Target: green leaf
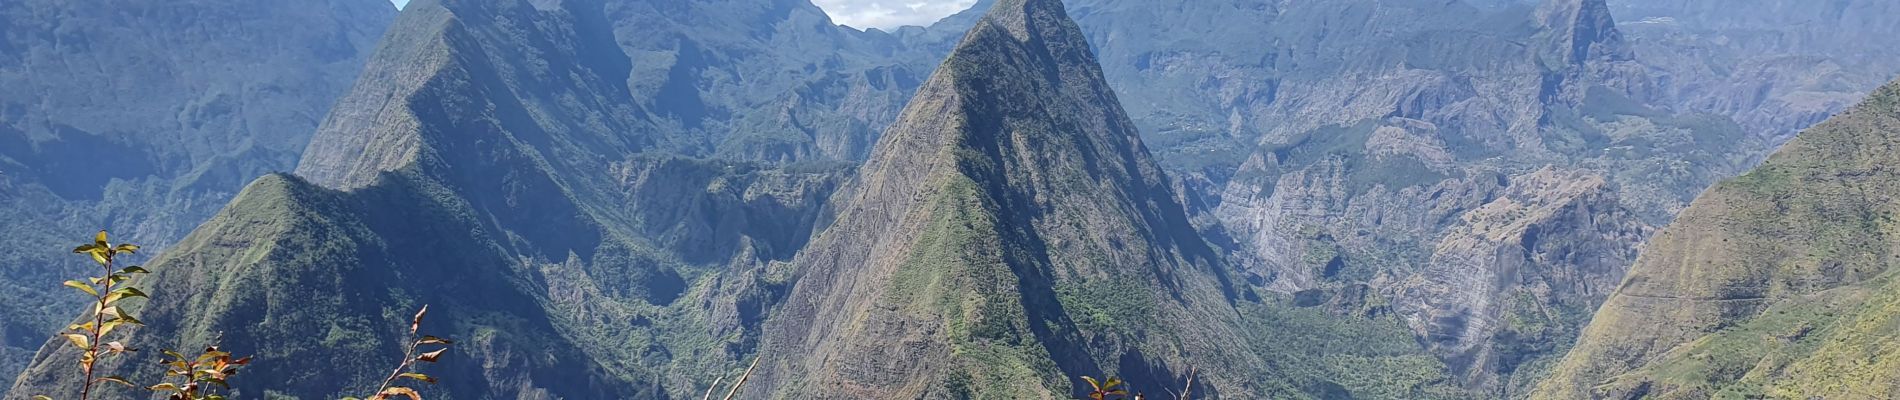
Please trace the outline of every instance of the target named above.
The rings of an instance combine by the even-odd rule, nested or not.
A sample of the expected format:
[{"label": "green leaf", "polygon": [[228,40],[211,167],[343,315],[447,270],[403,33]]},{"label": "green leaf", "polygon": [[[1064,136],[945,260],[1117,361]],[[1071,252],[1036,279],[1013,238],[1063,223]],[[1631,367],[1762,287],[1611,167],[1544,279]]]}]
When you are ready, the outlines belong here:
[{"label": "green leaf", "polygon": [[72,333],[70,333],[61,335],[76,347],[82,349],[86,349],[90,347],[90,341],[87,335]]},{"label": "green leaf", "polygon": [[85,253],[93,251],[99,248],[96,244],[86,244],[85,245],[77,246],[73,251],[73,253]]},{"label": "green leaf", "polygon": [[100,328],[100,336],[104,336],[121,325],[125,323],[125,321],[117,319],[105,321]]},{"label": "green leaf", "polygon": [[160,384],[149,386],[147,390],[158,391],[169,391],[176,392],[181,390],[176,384],[170,383],[160,383]]},{"label": "green leaf", "polygon": [[123,323],[127,323],[135,325],[143,326],[144,324],[139,320],[128,314],[121,312],[117,315],[117,321],[123,321]]},{"label": "green leaf", "polygon": [[95,236],[95,244],[99,247],[103,248],[108,246],[107,242],[108,240],[108,236],[107,231],[101,229]]},{"label": "green leaf", "polygon": [[35,395],[37,396],[33,396],[33,400],[53,400],[51,397],[43,395]]},{"label": "green leaf", "polygon": [[433,384],[437,382],[436,378],[424,374],[416,373],[404,373],[399,375],[399,377],[413,379],[421,381],[428,383]]},{"label": "green leaf", "polygon": [[75,288],[95,297],[100,296],[96,289],[82,282],[75,280],[69,280],[63,283],[65,286]]},{"label": "green leaf", "polygon": [[136,387],[136,386],[122,377],[118,376],[105,376],[107,377],[97,378],[94,382],[108,382],[120,384],[129,387]]},{"label": "green leaf", "polygon": [[87,252],[93,259],[97,263],[101,265],[109,265],[110,262],[106,253],[99,251],[95,251]]},{"label": "green leaf", "polygon": [[134,253],[139,250],[140,246],[132,244],[121,244],[112,250],[118,253]]},{"label": "green leaf", "polygon": [[143,274],[151,272],[139,266],[130,266],[118,271],[122,274]]},{"label": "green leaf", "polygon": [[149,298],[147,294],[136,288],[130,287],[124,287],[108,293],[103,301],[109,304],[125,298]]}]

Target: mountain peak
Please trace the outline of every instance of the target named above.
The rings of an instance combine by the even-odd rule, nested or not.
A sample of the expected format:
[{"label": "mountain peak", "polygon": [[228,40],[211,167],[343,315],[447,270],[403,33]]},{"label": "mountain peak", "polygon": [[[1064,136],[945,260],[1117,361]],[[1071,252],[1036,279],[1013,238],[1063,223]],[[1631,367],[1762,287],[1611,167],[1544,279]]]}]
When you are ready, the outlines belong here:
[{"label": "mountain peak", "polygon": [[[761,351],[768,359],[754,396],[880,398],[1068,396],[1080,385],[1079,376],[1116,376],[1157,387],[1177,384],[1187,364],[1244,377],[1255,363],[1240,355],[1216,361],[1200,358],[1242,347],[1229,303],[1233,291],[1220,260],[1196,232],[1109,86],[1081,32],[1056,0],[1002,0],[973,28],[922,88],[877,145],[841,204],[838,220],[793,262],[797,279],[780,311],[766,323]],[[1215,386],[1242,380],[1203,377]],[[1193,325],[1194,329],[1164,329],[1163,324]]]},{"label": "mountain peak", "polygon": [[984,20],[988,23],[993,23],[1006,28],[1020,39],[1027,39],[1032,24],[1067,23],[1066,11],[1060,0],[1002,0],[995,3],[985,15]]},{"label": "mountain peak", "polygon": [[1547,50],[1561,56],[1566,64],[1575,65],[1594,60],[1625,61],[1635,58],[1633,51],[1626,43],[1605,0],[1551,0],[1544,3],[1537,11],[1536,18],[1545,30],[1545,35],[1552,47]]}]

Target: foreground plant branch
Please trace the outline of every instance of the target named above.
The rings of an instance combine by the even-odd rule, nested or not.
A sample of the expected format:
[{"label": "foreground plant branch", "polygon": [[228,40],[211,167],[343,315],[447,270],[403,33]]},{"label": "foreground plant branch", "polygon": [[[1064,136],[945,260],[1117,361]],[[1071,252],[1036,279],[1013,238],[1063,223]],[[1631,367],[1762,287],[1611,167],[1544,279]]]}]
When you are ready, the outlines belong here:
[{"label": "foreground plant branch", "polygon": [[151,391],[167,394],[167,400],[222,400],[226,398],[214,392],[213,386],[229,390],[229,385],[226,381],[229,377],[238,373],[238,367],[249,364],[252,357],[233,359],[231,353],[222,351],[216,345],[206,348],[198,357],[188,357],[173,350],[162,350],[169,359],[164,363],[167,367],[166,375],[169,379],[174,377],[182,379],[181,383],[164,382],[148,387]]},{"label": "foreground plant branch", "polygon": [[[119,255],[136,253],[140,246],[132,244],[110,244],[107,232],[102,230],[95,235],[93,243],[82,245],[72,249],[74,253],[87,255],[101,267],[102,275],[82,280],[69,280],[63,283],[94,298],[88,321],[71,325],[60,335],[81,352],[79,363],[84,375],[81,388],[80,400],[90,400],[96,385],[103,382],[115,383],[130,387],[137,387],[121,376],[97,376],[98,362],[107,357],[137,350],[117,341],[105,341],[106,336],[119,327],[125,325],[144,325],[141,321],[134,317],[118,305],[121,300],[148,297],[145,293],[133,287],[123,285],[134,275],[149,272],[138,265],[115,270]],[[50,400],[50,397],[41,395],[34,398]]]},{"label": "foreground plant branch", "polygon": [[[429,308],[425,304],[414,316],[409,330],[410,338],[401,362],[382,383],[373,395],[369,396],[368,400],[386,400],[395,396],[403,396],[413,400],[421,400],[421,393],[410,387],[398,385],[399,379],[408,379],[433,384],[437,382],[437,378],[414,371],[418,363],[435,363],[448,349],[453,342],[447,339],[429,335],[419,335],[419,328]],[[417,355],[417,351],[425,345],[438,345],[443,347]],[[343,400],[361,400],[354,397],[347,397]]]}]

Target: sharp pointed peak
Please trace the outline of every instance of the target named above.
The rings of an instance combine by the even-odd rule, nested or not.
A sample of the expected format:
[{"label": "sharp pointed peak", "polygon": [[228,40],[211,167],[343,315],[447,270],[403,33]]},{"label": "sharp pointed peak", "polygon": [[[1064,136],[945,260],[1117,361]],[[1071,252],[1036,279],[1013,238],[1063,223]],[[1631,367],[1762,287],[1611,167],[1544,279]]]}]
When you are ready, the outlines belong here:
[{"label": "sharp pointed peak", "polygon": [[1020,40],[1027,40],[1031,32],[1043,30],[1051,24],[1065,24],[1073,26],[1067,15],[1066,9],[1060,0],[996,0],[986,13],[980,25],[992,25],[1003,28]]},{"label": "sharp pointed peak", "polygon": [[1551,51],[1559,51],[1565,62],[1576,64],[1599,58],[1618,61],[1633,59],[1633,53],[1624,41],[1606,0],[1545,0],[1536,12],[1537,20],[1554,47]]}]

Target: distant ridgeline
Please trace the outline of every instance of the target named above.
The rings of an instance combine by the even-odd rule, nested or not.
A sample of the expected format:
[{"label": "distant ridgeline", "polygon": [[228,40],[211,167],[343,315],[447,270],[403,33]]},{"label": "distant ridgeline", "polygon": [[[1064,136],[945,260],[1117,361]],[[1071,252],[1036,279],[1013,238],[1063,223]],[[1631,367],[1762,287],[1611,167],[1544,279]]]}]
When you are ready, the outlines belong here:
[{"label": "distant ridgeline", "polygon": [[52,334],[71,322],[82,301],[59,282],[89,272],[91,262],[70,252],[73,244],[104,228],[155,253],[175,243],[225,205],[247,183],[265,173],[292,169],[329,106],[350,86],[396,12],[386,0],[313,0],[291,1],[207,0],[159,1],[135,0],[8,0],[0,3],[0,378],[10,384]]},{"label": "distant ridgeline", "polygon": [[[69,255],[71,237],[105,227],[164,249],[134,282],[151,296],[136,311],[146,324],[114,335],[149,349],[207,346],[255,357],[231,383],[231,398],[336,398],[376,389],[414,338],[400,323],[427,303],[434,334],[456,339],[424,393],[435,398],[692,398],[733,387],[732,377],[751,370],[738,398],[1079,398],[1110,376],[1152,399],[1192,386],[1195,398],[1432,399],[1734,394],[1888,396],[1882,309],[1882,132],[1893,132],[1894,88],[1804,134],[1750,175],[1697,192],[1748,168],[1792,133],[1843,109],[1900,69],[1900,54],[1867,41],[1828,43],[1831,36],[1874,38],[1900,30],[1893,1],[1792,1],[1417,0],[1257,1],[989,0],[929,27],[860,31],[836,25],[807,0],[415,0],[393,19],[382,0],[119,6],[140,23],[203,14],[204,18],[82,40],[42,23],[110,22],[67,3],[27,0],[0,5],[0,82],[41,98],[0,98],[0,217],[18,217],[0,229],[0,374],[25,369],[4,398],[77,397],[79,351],[54,334],[82,304],[58,285],[85,258]],[[158,382],[157,353],[140,352],[100,367],[137,383]],[[188,57],[205,38],[166,36],[202,25],[235,30],[203,53],[245,57]],[[177,50],[178,56],[111,50],[108,43]],[[1684,211],[1635,261],[1640,243]],[[205,62],[145,70],[182,57]]]}]

